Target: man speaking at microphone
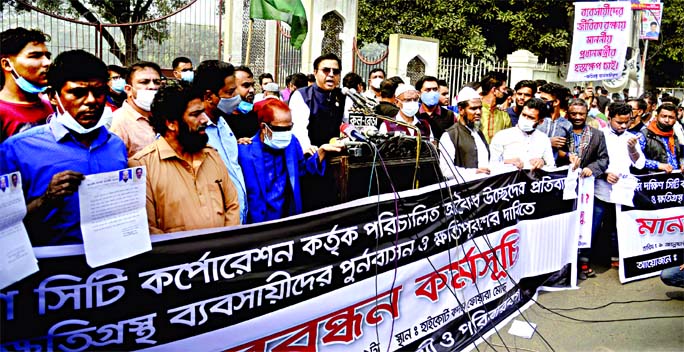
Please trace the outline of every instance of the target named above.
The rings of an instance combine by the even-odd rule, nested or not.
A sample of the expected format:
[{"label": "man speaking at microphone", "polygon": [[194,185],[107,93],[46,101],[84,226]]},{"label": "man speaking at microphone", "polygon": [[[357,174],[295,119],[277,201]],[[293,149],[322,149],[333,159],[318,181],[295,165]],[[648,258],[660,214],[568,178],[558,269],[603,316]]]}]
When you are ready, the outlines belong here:
[{"label": "man speaking at microphone", "polygon": [[[315,83],[310,86],[298,89],[290,98],[289,105],[291,112],[293,125],[292,134],[298,138],[304,153],[309,154],[314,154],[317,147],[327,143],[331,138],[339,137],[339,128],[343,118],[345,99],[339,87],[341,70],[341,61],[335,54],[326,54],[315,59],[313,66],[315,78]],[[309,186],[302,196],[304,211],[318,209],[336,204],[336,182],[331,172],[326,172],[323,177],[307,177],[303,182]]]},{"label": "man speaking at microphone", "polygon": [[257,115],[260,129],[252,139],[252,143],[239,145],[239,160],[245,177],[248,199],[249,212],[246,223],[255,223],[277,219],[301,213],[303,208],[300,192],[300,176],[307,174],[317,177],[322,176],[326,168],[325,155],[329,151],[339,152],[340,148],[327,144],[322,144],[309,158],[305,157],[298,139],[292,132],[293,126],[291,112],[285,103],[276,99],[268,99],[255,104],[254,109]]}]

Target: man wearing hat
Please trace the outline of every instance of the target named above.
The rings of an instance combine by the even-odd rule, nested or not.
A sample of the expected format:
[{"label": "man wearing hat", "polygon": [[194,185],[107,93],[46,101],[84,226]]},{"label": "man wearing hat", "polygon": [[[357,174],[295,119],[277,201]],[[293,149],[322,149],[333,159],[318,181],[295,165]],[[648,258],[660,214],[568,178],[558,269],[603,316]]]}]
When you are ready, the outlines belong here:
[{"label": "man wearing hat", "polygon": [[480,94],[470,87],[465,87],[457,94],[457,103],[459,110],[458,122],[446,129],[439,142],[440,156],[440,167],[445,178],[462,178],[466,181],[481,177],[486,177],[490,172],[488,167],[489,161],[489,148],[481,129],[482,104]]},{"label": "man wearing hat", "polygon": [[[395,91],[395,99],[397,107],[400,109],[395,119],[398,121],[417,127],[422,137],[426,139],[432,139],[430,126],[428,121],[416,117],[420,106],[420,94],[413,85],[407,84],[400,84]],[[416,131],[394,122],[384,121],[379,130],[380,133],[385,133],[399,131],[414,137]]]},{"label": "man wearing hat", "polygon": [[263,87],[263,99],[280,99],[280,95],[278,83],[271,82],[266,84]]}]

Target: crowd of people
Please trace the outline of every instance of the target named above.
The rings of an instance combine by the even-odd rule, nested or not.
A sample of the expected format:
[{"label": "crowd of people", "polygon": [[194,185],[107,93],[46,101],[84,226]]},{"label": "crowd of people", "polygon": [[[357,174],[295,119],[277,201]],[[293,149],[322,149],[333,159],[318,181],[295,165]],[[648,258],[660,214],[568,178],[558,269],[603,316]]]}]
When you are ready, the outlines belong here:
[{"label": "crowd of people", "polygon": [[[327,165],[326,154],[340,152],[344,146],[330,140],[340,136],[340,125],[348,121],[352,102],[339,85],[357,91],[373,104],[374,113],[390,118],[378,122],[379,133],[394,132],[412,135],[419,133],[437,146],[443,177],[469,180],[509,170],[564,166],[581,169],[581,177],[596,177],[593,233],[615,234],[615,207],[609,205],[611,188],[623,175],[657,171],[672,172],[684,168],[682,123],[684,115],[676,97],[647,92],[640,97],[630,97],[626,92],[610,97],[603,87],[574,87],[573,91],[559,84],[524,79],[509,89],[505,73],[489,72],[479,81],[465,85],[451,101],[447,82],[432,76],[420,77],[413,86],[399,77],[387,77],[383,69],[372,69],[367,80],[350,71],[342,80],[342,61],[331,53],[316,58],[310,75],[299,73],[289,76],[282,91],[269,72],[255,78],[250,68],[216,60],[205,60],[195,67],[190,59],[181,56],[173,61],[173,77],[165,77],[156,62],[139,62],[127,67],[108,65],[83,49],[62,52],[53,59],[46,46],[49,36],[37,30],[14,28],[0,33],[0,66],[2,70],[0,97],[0,175],[20,171],[27,204],[26,226],[34,246],[82,243],[77,190],[86,175],[146,166],[147,211],[150,233],[156,234],[203,228],[258,223],[336,204],[335,179]],[[588,249],[580,253],[580,279],[593,276]],[[617,257],[616,241],[611,255]]]}]

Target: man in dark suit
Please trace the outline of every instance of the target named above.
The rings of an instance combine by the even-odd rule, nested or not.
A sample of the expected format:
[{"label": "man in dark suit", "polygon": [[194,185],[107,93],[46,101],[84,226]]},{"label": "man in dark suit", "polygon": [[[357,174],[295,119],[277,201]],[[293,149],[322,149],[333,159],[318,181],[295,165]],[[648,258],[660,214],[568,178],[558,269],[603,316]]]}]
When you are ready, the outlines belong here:
[{"label": "man in dark suit", "polygon": [[[573,127],[569,144],[569,158],[572,169],[581,168],[581,177],[588,177],[593,176],[597,179],[603,176],[608,166],[609,159],[604,134],[599,130],[589,126],[586,123],[588,112],[588,105],[583,99],[572,99],[569,104],[568,113],[568,120],[572,123]],[[591,252],[591,248],[579,250],[579,264],[578,277],[582,280],[596,275],[589,265],[589,259]],[[592,246],[595,246],[594,236],[598,229],[600,224],[600,218],[598,218],[599,223],[594,222],[592,225]]]},{"label": "man in dark suit", "polygon": [[292,133],[293,124],[290,109],[285,103],[277,99],[268,99],[255,104],[254,109],[257,115],[259,123],[259,132],[252,139],[251,144],[240,144],[238,156],[244,177],[247,192],[249,212],[245,223],[255,223],[278,219],[303,212],[299,177],[308,174],[322,176],[325,170],[325,153],[331,151],[340,151],[340,148],[328,144],[324,144],[317,148],[311,157],[305,158],[299,141]]}]

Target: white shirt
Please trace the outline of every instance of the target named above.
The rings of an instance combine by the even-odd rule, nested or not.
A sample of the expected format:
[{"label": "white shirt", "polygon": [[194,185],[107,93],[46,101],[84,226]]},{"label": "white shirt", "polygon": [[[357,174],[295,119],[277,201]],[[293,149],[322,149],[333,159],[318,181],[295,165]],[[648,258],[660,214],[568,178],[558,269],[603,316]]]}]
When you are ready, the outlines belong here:
[{"label": "white shirt", "polygon": [[545,166],[554,167],[555,163],[549,138],[543,133],[535,129],[531,134],[523,132],[519,127],[515,126],[507,129],[502,130],[495,134],[490,143],[490,166],[492,169],[497,168],[505,168],[503,160],[517,158],[523,162],[523,168],[527,169],[531,168],[530,160],[538,158],[543,159]]},{"label": "white shirt", "polygon": [[292,132],[294,136],[298,139],[303,150],[305,150],[311,146],[311,143],[308,132],[308,127],[310,111],[301,94],[298,90],[295,90],[290,97],[289,106],[291,111],[293,127]]},{"label": "white shirt", "polygon": [[[440,138],[439,144],[440,156],[440,168],[444,177],[451,179],[457,175],[464,179],[465,182],[475,179],[487,177],[490,175],[486,174],[476,174],[477,168],[466,168],[454,165],[453,162],[456,152],[454,143],[448,133],[444,132]],[[488,168],[489,164],[489,154],[486,146],[480,135],[466,126],[465,126],[473,137],[477,150],[478,168]]]},{"label": "white shirt", "polygon": [[[406,123],[411,125],[416,126],[420,123],[420,120],[414,116],[413,121],[411,122],[406,121],[400,113],[399,112],[395,118],[395,120]],[[386,121],[381,124],[381,125],[379,129],[379,133],[386,134],[388,133],[387,127],[386,125],[387,121]],[[410,136],[415,136],[415,130],[409,128],[408,131]],[[433,141],[435,139],[434,138],[431,132],[430,135],[429,141]],[[429,125],[428,128],[430,128]]]},{"label": "white shirt", "polygon": [[[630,138],[635,137],[635,135],[627,131],[618,136],[610,127],[600,130],[604,133],[609,159],[609,164],[606,173],[614,173],[620,175],[625,175],[630,174],[630,165],[638,169],[642,169],[645,165],[645,158],[641,149],[637,144],[635,148],[639,156],[636,162],[632,162],[629,153],[627,142]],[[612,189],[612,185],[602,178],[595,181],[595,196],[605,202],[610,202]]]}]

